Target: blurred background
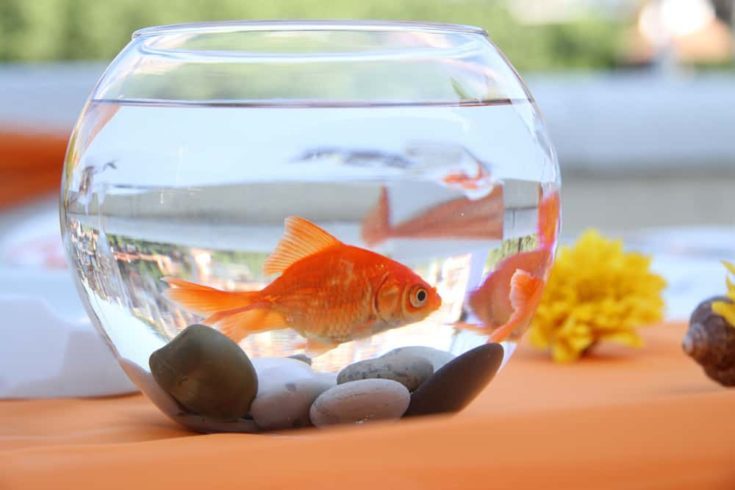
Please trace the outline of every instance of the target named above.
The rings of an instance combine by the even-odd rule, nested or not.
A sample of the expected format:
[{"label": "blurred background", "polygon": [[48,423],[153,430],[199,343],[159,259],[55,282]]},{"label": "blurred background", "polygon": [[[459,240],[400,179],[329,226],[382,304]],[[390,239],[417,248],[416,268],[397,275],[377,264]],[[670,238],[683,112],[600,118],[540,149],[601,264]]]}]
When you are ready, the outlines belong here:
[{"label": "blurred background", "polygon": [[34,197],[57,188],[66,139],[86,97],[105,66],[129,40],[131,32],[143,26],[204,20],[305,18],[408,19],[481,25],[526,79],[545,116],[562,165],[565,233],[572,235],[591,225],[613,232],[624,232],[645,227],[692,225],[732,226],[735,218],[728,200],[735,186],[735,97],[734,0],[347,0],[281,0],[277,2],[245,2],[241,0],[181,1],[149,0],[0,0],[0,177],[0,205],[5,206],[0,223],[32,208]]}]

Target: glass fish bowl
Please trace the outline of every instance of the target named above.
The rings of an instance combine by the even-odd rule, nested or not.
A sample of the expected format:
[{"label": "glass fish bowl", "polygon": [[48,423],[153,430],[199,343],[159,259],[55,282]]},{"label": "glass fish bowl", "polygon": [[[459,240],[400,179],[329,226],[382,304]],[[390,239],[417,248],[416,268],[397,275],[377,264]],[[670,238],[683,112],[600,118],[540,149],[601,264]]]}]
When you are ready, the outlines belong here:
[{"label": "glass fish bowl", "polygon": [[507,60],[480,27],[404,22],[279,22],[271,21],[173,25],[140,29],[100,77],[72,134],[65,164],[61,197],[61,224],[66,251],[90,316],[132,380],[167,416],[196,431],[260,432],[458,412],[487,386],[529,326],[542,292],[558,235],[560,177],[556,158],[532,96]]}]

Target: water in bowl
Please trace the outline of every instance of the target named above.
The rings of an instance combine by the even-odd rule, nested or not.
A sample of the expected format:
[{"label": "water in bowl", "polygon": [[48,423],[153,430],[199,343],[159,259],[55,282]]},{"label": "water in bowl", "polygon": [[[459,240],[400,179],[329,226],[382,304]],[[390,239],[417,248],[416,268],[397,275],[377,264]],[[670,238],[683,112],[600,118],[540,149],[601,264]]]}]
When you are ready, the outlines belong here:
[{"label": "water in bowl", "polygon": [[[442,306],[420,321],[342,342],[312,358],[315,370],[335,372],[358,360],[373,358],[401,346],[428,346],[458,355],[482,344],[514,312],[508,289],[513,271],[526,268],[523,256],[541,251],[529,273],[544,278],[556,236],[558,206],[544,206],[556,198],[559,182],[553,154],[532,103],[508,100],[484,104],[339,107],[137,104],[92,101],[71,141],[64,181],[62,220],[67,247],[93,319],[120,357],[147,369],[149,356],[189,324],[201,322],[203,316],[168,298],[166,276],[227,290],[261,290],[274,279],[263,272],[263,264],[282,238],[286,217],[299,216],[311,221],[346,244],[369,249],[407,266],[433,287],[442,298]],[[304,351],[304,337],[292,328],[271,329],[237,340],[250,358],[290,356]],[[512,343],[527,325],[527,319],[501,338]],[[314,271],[329,277],[332,271]]]}]

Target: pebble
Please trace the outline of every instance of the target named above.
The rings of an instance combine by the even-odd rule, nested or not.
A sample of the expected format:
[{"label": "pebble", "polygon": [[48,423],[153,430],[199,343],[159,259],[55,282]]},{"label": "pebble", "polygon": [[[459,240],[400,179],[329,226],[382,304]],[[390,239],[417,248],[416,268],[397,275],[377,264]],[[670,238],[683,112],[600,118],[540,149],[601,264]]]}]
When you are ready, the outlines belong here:
[{"label": "pebble", "polygon": [[350,365],[345,368],[338,374],[337,383],[341,384],[352,381],[375,378],[394,380],[404,385],[409,391],[413,391],[434,373],[433,365],[427,359],[404,352],[399,352],[389,356],[361,361]]},{"label": "pebble", "polygon": [[312,365],[312,358],[304,354],[294,354],[296,355],[288,356],[288,358],[297,360],[307,364],[310,366]]},{"label": "pebble", "polygon": [[338,424],[363,423],[379,420],[389,420],[398,419],[405,413],[410,401],[410,393],[404,385],[395,381],[386,379],[366,379],[340,384],[322,393],[311,406],[310,413],[311,422],[317,427],[321,427]]},{"label": "pebble", "polygon": [[327,372],[316,372],[315,374],[317,378],[322,380],[325,382],[327,382],[333,386],[337,384],[337,373]]},{"label": "pebble", "polygon": [[317,375],[310,366],[300,361],[289,358],[257,358],[252,360],[258,379],[258,390],[257,395],[259,396],[263,393],[271,392],[282,387],[287,383],[305,379],[314,379]]},{"label": "pebble", "polygon": [[144,394],[165,414],[171,417],[185,413],[183,407],[170,395],[163,390],[148,371],[128,359],[122,358],[119,361],[122,368],[127,375]]},{"label": "pebble", "polygon": [[260,430],[252,419],[241,418],[229,421],[218,420],[195,414],[182,414],[172,418],[177,422],[187,428],[200,433],[256,433]]},{"label": "pebble", "polygon": [[424,346],[408,346],[397,348],[381,356],[385,358],[395,355],[412,355],[421,357],[432,363],[434,373],[456,357],[452,354],[442,350]]},{"label": "pebble", "polygon": [[234,342],[213,328],[201,325],[191,325],[180,333],[166,345],[152,354],[149,360],[152,375],[161,388],[170,395],[191,413],[217,420],[236,420],[246,415],[258,389],[258,380],[253,365],[241,348]]},{"label": "pebble", "polygon": [[242,432],[253,433],[259,430],[252,420],[240,419],[233,421],[224,421],[212,419],[199,415],[186,413],[185,409],[172,397],[161,388],[149,372],[128,359],[121,358],[120,363],[124,371],[140,389],[160,410],[172,420],[191,430],[202,433],[225,432]]},{"label": "pebble", "polygon": [[405,416],[458,412],[468,405],[488,384],[492,379],[501,365],[504,353],[503,347],[499,344],[492,343],[479,346],[461,355],[445,365],[431,376],[427,381],[412,394],[410,405]]},{"label": "pebble", "polygon": [[251,406],[250,414],[258,428],[265,430],[278,430],[310,426],[310,408],[316,398],[335,384],[329,381],[316,377],[304,378],[271,386],[264,390],[260,390]]}]

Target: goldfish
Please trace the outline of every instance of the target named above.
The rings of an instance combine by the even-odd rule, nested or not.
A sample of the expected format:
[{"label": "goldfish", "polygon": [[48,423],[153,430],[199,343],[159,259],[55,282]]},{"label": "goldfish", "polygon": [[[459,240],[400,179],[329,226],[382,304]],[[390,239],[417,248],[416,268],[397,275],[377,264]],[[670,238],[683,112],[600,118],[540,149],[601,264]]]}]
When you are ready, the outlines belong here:
[{"label": "goldfish", "polygon": [[[549,251],[545,249],[538,249],[519,253],[509,256],[498,263],[493,271],[487,277],[480,287],[471,293],[468,300],[469,305],[479,320],[487,327],[496,328],[506,324],[519,306],[520,292],[516,292],[516,304],[514,305],[512,300],[513,292],[512,288],[514,276],[518,271],[522,271],[532,277],[542,278],[549,259]],[[526,285],[528,281],[524,278],[525,282],[516,284],[519,286]],[[526,296],[533,297],[530,291]]]},{"label": "goldfish", "polygon": [[539,246],[542,248],[551,248],[556,242],[559,228],[560,208],[560,193],[556,190],[541,196],[539,206],[538,232]]},{"label": "goldfish", "polygon": [[441,299],[436,290],[405,265],[368,250],[345,244],[315,224],[301,217],[291,216],[286,219],[284,236],[264,264],[265,274],[281,274],[259,291],[225,291],[171,277],[163,278],[171,287],[167,292],[168,297],[191,311],[207,316],[203,323],[214,326],[237,343],[252,333],[288,328],[293,329],[306,339],[305,349],[316,356],[343,343],[422,320],[441,306]]},{"label": "goldfish", "polygon": [[558,191],[553,191],[539,200],[537,233],[539,242],[539,248],[510,256],[500,261],[487,277],[481,286],[470,294],[468,302],[473,312],[480,321],[481,325],[458,323],[457,328],[488,334],[490,342],[500,342],[509,338],[519,338],[527,329],[540,302],[545,282],[545,273],[551,261],[558,231],[560,201]]},{"label": "goldfish", "polygon": [[470,190],[470,191],[482,189],[488,187],[491,183],[491,175],[479,161],[476,161],[476,171],[475,175],[469,175],[464,171],[449,172],[440,180],[446,185],[450,187],[457,187],[464,190]]},{"label": "goldfish", "polygon": [[496,239],[502,237],[503,227],[503,195],[501,186],[497,186],[485,197],[473,200],[465,197],[455,199],[434,206],[402,223],[390,225],[390,207],[387,190],[382,187],[376,207],[367,214],[362,224],[361,234],[364,242],[370,246],[376,245],[390,238],[444,238],[467,239]]}]

